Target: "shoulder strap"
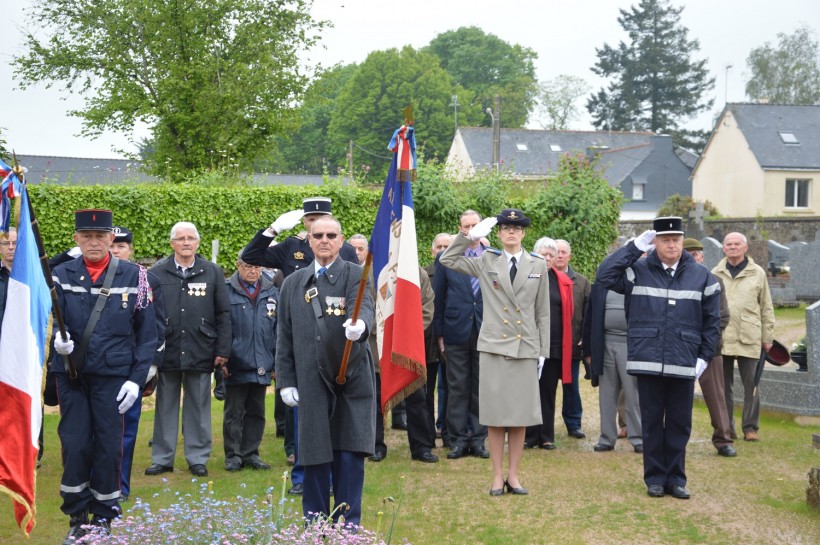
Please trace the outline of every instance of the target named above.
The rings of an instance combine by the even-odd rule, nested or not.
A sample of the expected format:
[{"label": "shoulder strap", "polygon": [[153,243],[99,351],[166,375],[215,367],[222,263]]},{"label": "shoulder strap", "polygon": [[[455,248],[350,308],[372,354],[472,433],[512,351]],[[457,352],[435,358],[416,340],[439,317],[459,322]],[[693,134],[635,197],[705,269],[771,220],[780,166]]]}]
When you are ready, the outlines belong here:
[{"label": "shoulder strap", "polygon": [[340,363],[341,359],[334,348],[333,344],[330,340],[330,337],[318,297],[318,291],[315,285],[315,278],[305,295],[306,300],[310,301],[323,343],[328,361],[332,366]]},{"label": "shoulder strap", "polygon": [[83,366],[90,337],[100,317],[109,295],[119,261],[117,258],[112,255],[104,278],[103,285],[98,296],[94,307],[91,313],[78,349],[73,355],[73,359],[77,372],[81,371]]}]

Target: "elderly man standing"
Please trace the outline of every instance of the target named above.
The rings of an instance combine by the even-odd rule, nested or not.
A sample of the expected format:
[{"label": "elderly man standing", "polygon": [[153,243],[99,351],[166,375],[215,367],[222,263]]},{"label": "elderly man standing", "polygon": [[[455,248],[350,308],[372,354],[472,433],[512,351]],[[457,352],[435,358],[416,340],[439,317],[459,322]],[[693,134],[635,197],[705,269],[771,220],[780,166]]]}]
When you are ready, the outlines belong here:
[{"label": "elderly man standing", "polygon": [[146,475],[156,475],[173,471],[178,436],[181,389],[185,391],[182,419],[185,455],[191,474],[202,477],[208,475],[206,464],[210,456],[212,444],[211,421],[211,373],[227,362],[231,346],[230,307],[224,274],[221,268],[196,253],[200,242],[200,235],[195,225],[188,222],[179,222],[172,227],[170,237],[173,254],[159,261],[150,270],[160,278],[166,315],[166,347],[163,361],[159,370],[152,450],[152,465],[145,470]]},{"label": "elderly man standing", "polygon": [[261,459],[259,451],[265,428],[265,398],[267,387],[271,385],[275,351],[277,311],[279,293],[271,281],[262,275],[261,267],[247,264],[242,260],[241,253],[236,262],[237,271],[227,281],[231,311],[232,346],[230,358],[222,370],[226,387],[223,429],[226,471],[238,471],[246,466],[259,470],[269,470],[271,466]]},{"label": "elderly man standing", "polygon": [[754,383],[754,379],[757,363],[761,355],[761,349],[767,351],[771,348],[774,330],[774,311],[766,273],[752,258],[746,255],[748,248],[746,237],[742,233],[733,232],[725,236],[723,246],[725,256],[712,271],[725,285],[731,318],[723,336],[723,363],[725,395],[732,436],[736,437],[733,406],[734,364],[736,360],[744,391],[744,400],[742,416],[742,429],[745,441],[758,441],[760,400],[758,390]]},{"label": "elderly man standing", "polygon": [[[373,328],[375,316],[374,303],[370,289],[365,289],[358,319],[354,323],[351,318],[362,275],[362,267],[341,259],[339,253],[343,240],[341,225],[333,216],[325,216],[313,222],[308,236],[314,260],[311,265],[288,276],[283,283],[279,308],[275,370],[281,397],[289,406],[300,406],[298,422],[298,449],[300,462],[304,467],[303,496],[302,507],[306,518],[330,514],[330,485],[332,481],[336,505],[348,504],[348,513],[333,512],[334,520],[344,513],[347,522],[358,525],[360,521],[365,458],[374,451],[376,414],[375,367],[368,345],[369,331]],[[346,339],[352,342],[344,384],[337,384]]]},{"label": "elderly man standing", "polygon": [[[661,217],[653,220],[653,228],[607,257],[598,268],[597,279],[605,288],[624,294],[627,320],[627,372],[637,376],[643,436],[644,479],[649,497],[661,497],[668,493],[679,500],[691,497],[686,489],[685,454],[691,431],[695,380],[702,374],[713,355],[719,334],[719,284],[707,269],[698,265],[688,253],[683,252],[682,218],[677,217]],[[642,254],[652,248],[656,250],[641,260]]]},{"label": "elderly man standing", "polygon": [[70,516],[70,528],[64,544],[71,544],[83,536],[89,513],[93,515],[91,523],[107,533],[110,519],[120,516],[120,467],[122,454],[123,416],[138,399],[157,347],[156,322],[145,270],[132,263],[119,260],[109,252],[114,239],[112,211],[108,210],[80,210],[75,213],[75,240],[83,256],[58,265],[52,272],[59,306],[66,326],[67,340],[58,333],[54,339],[55,357],[52,369],[56,379],[61,418],[58,431],[62,446],[63,473],[60,486],[63,512]]}]

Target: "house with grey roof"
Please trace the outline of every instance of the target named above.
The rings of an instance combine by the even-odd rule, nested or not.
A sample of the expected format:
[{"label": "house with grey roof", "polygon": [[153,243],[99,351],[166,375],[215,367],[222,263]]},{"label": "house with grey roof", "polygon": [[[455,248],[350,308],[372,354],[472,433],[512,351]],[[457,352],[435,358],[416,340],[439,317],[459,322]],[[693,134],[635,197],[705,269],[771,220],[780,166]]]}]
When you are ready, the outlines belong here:
[{"label": "house with grey roof", "polygon": [[710,200],[724,217],[816,216],[820,214],[820,105],[795,105],[730,103],[725,106],[693,171],[692,180],[692,196],[697,201]]},{"label": "house with grey roof", "polygon": [[447,158],[448,168],[460,178],[466,180],[482,169],[494,168],[523,179],[542,179],[554,176],[561,157],[566,154],[584,153],[588,156],[597,156],[605,178],[611,186],[617,187],[624,193],[625,201],[622,208],[621,219],[626,220],[652,219],[660,207],[672,194],[691,195],[691,170],[698,156],[673,145],[672,136],[643,132],[530,130],[526,129],[500,129],[499,161],[497,165],[492,165],[493,149],[492,128],[461,127],[456,133]]},{"label": "house with grey roof", "polygon": [[[140,162],[121,159],[109,159],[30,155],[17,155],[18,160],[21,165],[27,168],[26,179],[28,183],[53,183],[61,185],[100,185],[153,182],[158,181],[155,177],[145,174]],[[251,175],[254,183],[261,186],[268,185],[323,185],[325,179],[320,175],[301,175],[257,173]],[[332,177],[332,179],[346,185],[350,182],[347,177]]]}]

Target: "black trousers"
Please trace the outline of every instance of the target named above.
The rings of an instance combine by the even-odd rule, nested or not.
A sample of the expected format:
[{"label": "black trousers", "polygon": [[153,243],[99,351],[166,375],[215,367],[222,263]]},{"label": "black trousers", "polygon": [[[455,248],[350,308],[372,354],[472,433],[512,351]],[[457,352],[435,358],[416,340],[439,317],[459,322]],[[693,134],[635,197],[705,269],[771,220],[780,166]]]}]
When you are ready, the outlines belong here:
[{"label": "black trousers", "polygon": [[[445,350],[447,361],[446,373],[448,396],[446,422],[451,443],[453,447],[483,447],[487,436],[487,428],[479,423],[479,353],[476,347],[477,343],[478,332],[474,329],[469,342],[465,344],[445,344]],[[472,435],[469,434],[472,427]]]},{"label": "black trousers", "polygon": [[542,418],[542,425],[527,426],[525,443],[529,446],[542,445],[547,442],[554,443],[554,426],[557,386],[562,373],[562,367],[561,360],[557,358],[546,359],[539,382],[539,388]]},{"label": "black trousers", "polygon": [[259,459],[259,449],[263,436],[266,422],[265,413],[265,398],[267,386],[262,384],[250,383],[233,385],[225,382],[225,395],[223,429],[225,458],[226,462],[248,463]]},{"label": "black trousers", "polygon": [[685,459],[686,447],[691,434],[694,391],[694,381],[681,378],[670,378],[651,375],[638,375],[637,379],[642,427],[643,444],[644,480],[646,485],[685,486],[687,481],[685,470]]},{"label": "black trousers", "polygon": [[422,386],[405,399],[408,429],[407,431],[410,450],[412,456],[416,456],[435,447],[435,429],[430,416],[427,410],[427,403],[426,386]]}]

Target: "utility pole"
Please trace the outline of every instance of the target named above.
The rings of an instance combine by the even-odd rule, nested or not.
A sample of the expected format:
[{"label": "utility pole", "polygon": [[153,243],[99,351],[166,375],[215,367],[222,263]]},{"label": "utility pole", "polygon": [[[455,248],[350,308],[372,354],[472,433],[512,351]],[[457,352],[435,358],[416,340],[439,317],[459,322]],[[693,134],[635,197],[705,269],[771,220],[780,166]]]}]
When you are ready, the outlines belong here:
[{"label": "utility pole", "polygon": [[354,181],[353,160],[353,139],[349,140],[348,163],[348,168],[350,180],[352,182]]},{"label": "utility pole", "polygon": [[458,96],[456,94],[452,95],[452,100],[451,104],[454,108],[454,124],[455,132],[459,131],[458,130],[458,124],[457,113],[459,104],[458,100]]},{"label": "utility pole", "polygon": [[492,159],[496,169],[500,171],[500,98],[497,94],[494,99],[494,115],[492,116],[493,124],[493,138]]}]

